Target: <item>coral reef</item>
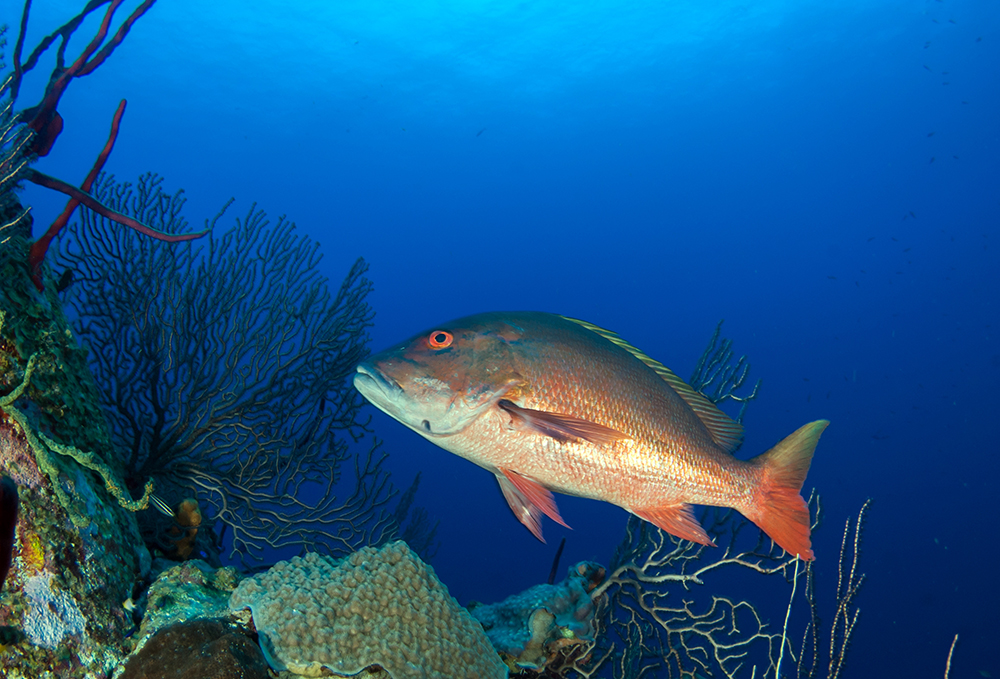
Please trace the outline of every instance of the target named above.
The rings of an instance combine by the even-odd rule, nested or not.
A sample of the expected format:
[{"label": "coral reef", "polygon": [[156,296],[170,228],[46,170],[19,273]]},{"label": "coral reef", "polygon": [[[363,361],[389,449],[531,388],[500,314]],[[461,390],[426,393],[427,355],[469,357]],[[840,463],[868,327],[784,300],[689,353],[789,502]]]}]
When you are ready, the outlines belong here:
[{"label": "coral reef", "polygon": [[[237,584],[235,572],[194,560],[166,569],[142,597],[132,598],[152,566],[132,512],[150,499],[149,477],[155,477],[174,508],[162,552],[189,559],[214,525],[228,526],[230,549],[252,559],[266,548],[319,548],[333,555],[401,533],[419,552],[432,552],[434,528],[423,510],[411,508],[420,476],[391,513],[387,507],[394,493],[377,443],[355,459],[346,443],[369,435],[355,394],[343,388],[345,376],[366,353],[366,331],[372,320],[365,261],[358,259],[335,292],[315,270],[320,254],[283,216],[273,225],[254,207],[225,234],[187,231],[181,194],[166,194],[156,175],[143,175],[135,188],[99,174],[117,138],[126,102],[119,103],[104,147],[80,189],[29,167],[35,156],[48,154],[63,128],[57,107],[70,82],[99,68],[155,0],[141,0],[115,31],[111,23],[123,0],[93,0],[22,59],[30,3],[26,3],[12,59],[13,71],[0,85],[0,317],[0,468],[11,479],[0,487],[0,563],[13,556],[0,596],[0,674],[7,679],[108,677],[116,666],[118,678],[268,677],[266,665],[312,675],[390,674],[394,678],[485,679],[509,676],[490,639],[513,667],[544,676],[744,676],[749,652],[763,659],[760,676],[780,676],[788,629],[774,628],[738,591],[727,597],[719,586],[691,593],[721,569],[791,583],[793,602],[800,573],[811,617],[797,658],[799,675],[813,677],[823,661],[812,571],[748,532],[734,515],[715,512],[709,530],[725,549],[713,555],[633,519],[607,573],[594,563],[576,564],[562,583],[537,587],[471,614],[460,608],[434,574],[403,542],[364,548],[339,562],[313,552]],[[858,544],[866,505],[853,528],[845,526],[836,609],[830,631],[829,677],[839,676],[858,617]],[[759,390],[739,396],[750,368],[717,329],[690,382],[714,401],[740,404],[739,421]],[[40,239],[30,244],[32,219],[13,191],[25,179],[71,196],[63,213]],[[22,81],[54,44],[55,66],[38,105],[14,112]],[[105,6],[104,19],[82,53],[65,60],[69,39],[91,14]],[[63,315],[59,293],[74,307],[80,335],[95,348],[88,356]],[[57,285],[43,259],[55,234],[64,236],[55,264],[62,272]],[[166,248],[112,229],[111,221],[174,244]],[[253,620],[262,648],[230,617]],[[68,239],[69,220],[79,205],[87,207]],[[321,498],[310,505],[298,495],[304,486]],[[19,512],[9,511],[14,486],[20,496]]]},{"label": "coral reef", "polygon": [[450,595],[434,574],[401,540],[377,549],[367,546],[338,563],[315,553],[278,563],[267,572],[241,582],[229,600],[232,611],[249,608],[268,662],[275,670],[289,670],[309,677],[330,673],[336,676],[353,676],[376,664],[396,679],[483,679],[507,677],[507,671],[478,623]]},{"label": "coral reef", "polygon": [[595,624],[595,606],[590,594],[604,580],[605,568],[593,562],[580,562],[569,569],[566,579],[556,584],[541,584],[494,604],[470,606],[470,612],[483,626],[493,646],[514,667],[538,670],[557,660],[561,661],[572,652],[570,647],[594,642]]},{"label": "coral reef", "polygon": [[[9,335],[9,328],[58,327],[59,318],[40,305],[32,323],[2,325],[0,385],[9,390],[0,400],[0,468],[17,484],[21,498],[15,555],[0,601],[0,625],[17,631],[0,656],[0,674],[9,679],[34,678],[49,672],[68,679],[105,674],[128,652],[125,640],[133,625],[120,603],[128,598],[135,577],[149,567],[149,555],[143,546],[132,513],[124,512],[109,492],[103,478],[52,448],[70,449],[55,442],[55,436],[72,436],[74,431],[67,423],[80,421],[93,404],[78,410],[73,407],[85,397],[59,399],[53,395],[85,380],[68,364],[57,360],[60,340],[72,342],[72,334],[66,327],[35,343],[42,348],[34,362],[22,362],[20,346],[32,343]],[[22,265],[0,290],[0,304],[8,306],[11,291],[31,285]],[[75,433],[83,438],[101,424],[100,418],[89,427],[81,427]],[[35,385],[40,369],[48,371],[44,389]],[[52,417],[52,411],[38,404],[58,407],[63,417]],[[112,470],[103,463],[100,468],[110,475]]]},{"label": "coral reef", "polygon": [[[133,645],[134,621],[148,605],[137,647],[174,615],[182,593],[187,593],[185,614],[223,614],[236,576],[223,568],[209,578],[197,565],[170,572],[136,606],[132,597],[151,568],[133,513],[154,499],[149,478],[157,475],[174,506],[165,551],[176,558],[189,558],[220,523],[230,527],[229,544],[247,554],[256,546],[303,546],[326,534],[328,551],[349,551],[362,542],[386,540],[409,517],[412,538],[430,550],[433,540],[426,517],[411,509],[412,491],[394,516],[386,506],[396,492],[382,467],[385,455],[376,442],[356,460],[347,450],[344,435],[356,440],[369,434],[358,418],[359,400],[342,386],[344,375],[363,354],[371,312],[364,299],[371,287],[360,259],[333,295],[315,272],[316,245],[291,233],[295,226],[283,218],[274,227],[256,210],[202,250],[162,250],[170,264],[185,259],[202,288],[185,297],[168,299],[170,320],[205,330],[193,341],[214,344],[217,317],[189,317],[193,309],[222,314],[235,308],[228,331],[240,351],[194,357],[218,370],[194,386],[210,393],[208,407],[189,391],[178,401],[161,400],[157,388],[131,412],[143,426],[165,413],[166,429],[147,428],[128,443],[144,439],[148,447],[123,446],[116,409],[107,409],[89,369],[88,356],[64,317],[59,295],[81,293],[111,269],[107,260],[73,268],[54,281],[44,261],[50,242],[62,235],[77,207],[157,239],[177,244],[205,234],[153,229],[146,221],[178,217],[176,196],[131,216],[122,205],[111,207],[91,193],[118,136],[125,101],[117,106],[108,140],[80,189],[29,167],[36,156],[49,154],[63,128],[58,106],[70,82],[99,68],[155,0],[142,0],[116,28],[113,17],[123,0],[92,0],[32,49],[25,46],[30,2],[25,4],[11,61],[13,70],[0,84],[0,318],[0,428],[0,473],[11,477],[3,486],[3,544],[10,543],[11,568],[0,596],[0,675],[6,677],[106,677]],[[67,207],[42,237],[31,243],[32,218],[14,192],[24,180],[68,194]],[[55,59],[41,102],[15,112],[26,74]],[[143,374],[166,388],[176,385],[167,354],[153,352]],[[68,56],[70,38],[99,9],[104,19],[79,54]],[[292,273],[271,287],[242,288],[231,284],[259,264],[258,285],[282,268]],[[149,270],[146,293],[158,299],[179,280],[160,276]],[[162,331],[167,317],[151,314],[142,329],[150,336]],[[303,485],[326,491],[311,505],[296,494]],[[118,347],[113,340],[88,335],[98,353]],[[200,648],[211,649],[248,643],[210,638]],[[21,511],[8,511],[16,487]],[[252,251],[237,252],[256,238],[262,239]],[[164,198],[152,177],[153,199]],[[168,351],[193,346],[167,342]],[[169,632],[174,646],[184,633]],[[84,327],[100,329],[103,317]],[[207,677],[213,669],[190,670]],[[223,412],[220,421],[202,417]],[[202,518],[200,501],[211,510]],[[223,277],[211,276],[222,265]]]}]

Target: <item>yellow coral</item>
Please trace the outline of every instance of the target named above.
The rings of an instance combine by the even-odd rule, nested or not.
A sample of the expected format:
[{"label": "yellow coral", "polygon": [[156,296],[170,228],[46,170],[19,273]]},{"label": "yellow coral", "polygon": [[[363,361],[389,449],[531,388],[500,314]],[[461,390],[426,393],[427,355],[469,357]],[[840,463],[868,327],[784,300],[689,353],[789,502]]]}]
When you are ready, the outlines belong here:
[{"label": "yellow coral", "polygon": [[35,532],[28,532],[21,540],[20,558],[21,556],[24,577],[31,576],[36,574],[43,570],[45,563],[45,550],[40,537]]}]

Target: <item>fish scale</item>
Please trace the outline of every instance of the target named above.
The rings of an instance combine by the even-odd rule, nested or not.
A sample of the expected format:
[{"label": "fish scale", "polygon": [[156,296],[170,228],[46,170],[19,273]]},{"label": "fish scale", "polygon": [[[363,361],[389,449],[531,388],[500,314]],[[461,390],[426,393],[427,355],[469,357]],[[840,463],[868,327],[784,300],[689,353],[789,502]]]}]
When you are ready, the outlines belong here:
[{"label": "fish scale", "polygon": [[490,312],[445,323],[370,358],[358,366],[354,385],[376,406],[437,445],[494,473],[515,516],[540,539],[543,514],[565,525],[551,493],[556,492],[611,502],[675,535],[707,545],[713,543],[694,518],[691,504],[736,508],[791,553],[811,560],[809,513],[800,492],[819,436],[828,424],[824,419],[805,425],[769,451],[747,462],[730,454],[742,439],[742,428],[662,365],[611,333],[589,323],[542,312]]},{"label": "fish scale", "polygon": [[[619,504],[633,504],[651,491],[666,496],[688,496],[690,501],[712,504],[748,488],[746,483],[731,484],[743,477],[755,478],[759,472],[721,450],[713,443],[704,426],[664,382],[639,361],[601,338],[593,339],[591,333],[584,331],[575,343],[567,336],[554,344],[548,337],[536,340],[538,356],[554,353],[575,356],[573,363],[556,359],[540,359],[541,370],[528,379],[537,386],[528,400],[527,408],[564,413],[601,424],[627,435],[632,439],[605,446],[584,442],[564,444],[593,467],[609,459],[623,460],[619,468],[632,470],[635,484],[615,483],[609,493],[597,498]],[[575,488],[562,491],[593,497],[579,490],[587,485],[585,479],[577,479]],[[537,459],[541,451],[525,450],[523,457]],[[730,475],[722,476],[718,470],[726,465],[732,470]],[[566,479],[546,479],[554,485]],[[572,374],[577,380],[565,379]]]}]

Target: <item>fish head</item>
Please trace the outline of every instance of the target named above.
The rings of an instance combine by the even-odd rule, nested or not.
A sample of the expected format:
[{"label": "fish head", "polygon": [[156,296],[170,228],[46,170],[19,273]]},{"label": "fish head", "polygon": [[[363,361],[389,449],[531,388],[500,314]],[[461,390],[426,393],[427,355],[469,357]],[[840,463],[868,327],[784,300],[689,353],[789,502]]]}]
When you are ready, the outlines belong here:
[{"label": "fish head", "polygon": [[437,326],[368,359],[357,366],[353,384],[366,399],[393,418],[431,440],[460,433],[497,403],[527,384],[518,371],[517,345],[523,332],[516,324],[504,321],[498,314],[481,314]]}]

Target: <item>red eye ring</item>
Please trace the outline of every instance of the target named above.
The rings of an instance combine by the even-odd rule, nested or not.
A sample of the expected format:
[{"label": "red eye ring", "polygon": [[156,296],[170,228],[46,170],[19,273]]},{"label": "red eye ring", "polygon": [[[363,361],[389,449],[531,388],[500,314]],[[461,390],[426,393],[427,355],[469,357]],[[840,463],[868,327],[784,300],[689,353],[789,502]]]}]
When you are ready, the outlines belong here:
[{"label": "red eye ring", "polygon": [[446,348],[452,344],[453,340],[453,335],[447,331],[439,330],[434,330],[428,337],[428,343],[431,348],[438,349]]}]

